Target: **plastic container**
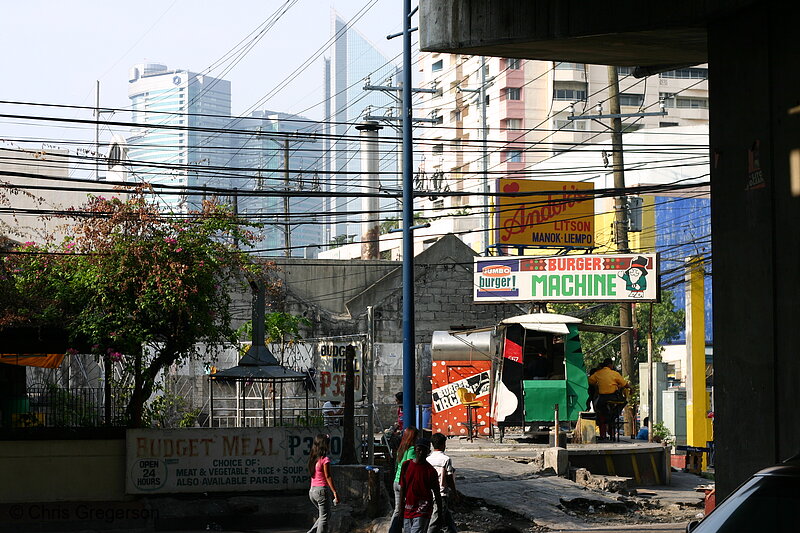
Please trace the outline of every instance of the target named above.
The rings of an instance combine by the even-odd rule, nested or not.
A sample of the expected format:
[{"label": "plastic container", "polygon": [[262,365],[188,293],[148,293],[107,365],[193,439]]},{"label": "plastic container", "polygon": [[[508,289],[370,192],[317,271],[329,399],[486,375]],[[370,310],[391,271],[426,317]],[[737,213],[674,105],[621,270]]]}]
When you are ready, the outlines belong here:
[{"label": "plastic container", "polygon": [[423,430],[431,430],[431,404],[418,404],[416,407],[416,425],[418,429]]}]

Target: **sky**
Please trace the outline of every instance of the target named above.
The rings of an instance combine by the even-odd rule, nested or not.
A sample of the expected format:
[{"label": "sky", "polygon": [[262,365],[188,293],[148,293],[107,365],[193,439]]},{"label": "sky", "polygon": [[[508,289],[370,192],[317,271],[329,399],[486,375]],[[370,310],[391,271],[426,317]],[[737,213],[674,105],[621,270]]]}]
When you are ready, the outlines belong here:
[{"label": "sky", "polygon": [[[243,113],[318,51],[331,36],[331,8],[348,21],[366,5],[374,4],[354,26],[390,58],[400,53],[403,39],[386,40],[386,35],[399,31],[402,23],[402,0],[135,0],[130,2],[77,0],[5,0],[0,15],[0,64],[2,68],[0,100],[88,106],[95,106],[96,80],[100,80],[100,106],[114,108],[129,107],[127,91],[128,70],[136,63],[155,62],[202,73],[280,8],[296,1],[258,43],[224,78],[232,83],[232,114]],[[323,118],[323,69],[321,55],[302,75],[258,108],[287,112],[302,112],[311,119]],[[61,139],[94,139],[94,126],[59,128],[26,125],[24,120],[0,118],[0,139],[36,138],[55,144]],[[92,119],[90,110],[59,111],[0,103],[0,114],[43,114]],[[113,120],[129,121],[129,116],[116,115]],[[218,69],[208,73],[214,77],[222,71]],[[109,137],[107,130],[100,137]]]}]

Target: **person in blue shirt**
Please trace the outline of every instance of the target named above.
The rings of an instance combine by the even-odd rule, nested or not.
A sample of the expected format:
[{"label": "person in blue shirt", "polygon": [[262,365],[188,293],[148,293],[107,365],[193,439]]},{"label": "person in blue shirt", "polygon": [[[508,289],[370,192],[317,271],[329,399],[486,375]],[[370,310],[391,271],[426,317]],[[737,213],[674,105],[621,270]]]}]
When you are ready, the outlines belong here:
[{"label": "person in blue shirt", "polygon": [[649,417],[645,417],[643,421],[643,427],[640,428],[635,438],[638,440],[643,440],[647,441],[649,432]]}]

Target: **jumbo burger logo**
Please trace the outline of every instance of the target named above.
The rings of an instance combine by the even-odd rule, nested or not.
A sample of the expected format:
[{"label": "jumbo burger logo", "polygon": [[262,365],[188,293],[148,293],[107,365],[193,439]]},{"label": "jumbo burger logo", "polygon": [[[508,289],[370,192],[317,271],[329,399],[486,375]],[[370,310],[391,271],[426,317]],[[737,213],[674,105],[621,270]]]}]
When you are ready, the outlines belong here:
[{"label": "jumbo burger logo", "polygon": [[481,268],[480,272],[478,290],[478,296],[515,296],[519,293],[516,287],[516,279],[511,266],[502,264],[492,264]]},{"label": "jumbo burger logo", "polygon": [[482,274],[483,276],[492,278],[503,277],[510,275],[512,271],[511,267],[507,265],[489,265],[482,268]]}]

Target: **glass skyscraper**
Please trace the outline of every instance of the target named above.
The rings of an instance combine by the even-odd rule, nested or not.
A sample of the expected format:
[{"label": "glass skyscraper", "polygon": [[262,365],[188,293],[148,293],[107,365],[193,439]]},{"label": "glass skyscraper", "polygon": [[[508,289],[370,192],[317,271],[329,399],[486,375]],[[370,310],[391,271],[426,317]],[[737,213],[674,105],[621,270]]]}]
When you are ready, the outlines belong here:
[{"label": "glass skyscraper", "polygon": [[[231,82],[184,70],[169,69],[166,65],[150,63],[136,65],[129,70],[129,96],[132,102],[132,120],[137,126],[128,140],[132,179],[140,179],[149,183],[172,185],[182,188],[207,187],[226,187],[225,170],[230,164],[232,155],[230,137],[217,131],[229,127],[231,111]],[[199,205],[201,196],[183,194],[161,194],[158,202],[166,209],[177,213],[184,212]]]},{"label": "glass skyscraper", "polygon": [[[267,256],[285,255],[287,219],[290,232],[291,256],[316,256],[319,245],[324,244],[322,215],[324,208],[320,190],[323,146],[319,139],[320,125],[303,117],[272,111],[255,112],[249,117],[231,118],[231,85],[228,81],[183,70],[174,70],[160,64],[139,64],[130,69],[129,93],[132,103],[132,121],[137,125],[128,139],[131,179],[172,186],[174,193],[159,191],[156,197],[162,208],[170,212],[183,213],[200,206],[204,196],[216,196],[220,202],[233,204],[241,216],[264,225],[256,230],[259,237],[254,253]],[[285,191],[312,191],[308,197],[294,197],[287,202],[279,194]],[[288,185],[285,160],[284,141],[288,141]]]},{"label": "glass skyscraper", "polygon": [[[240,196],[237,209],[241,215],[264,224],[257,231],[261,239],[257,246],[257,253],[270,256],[285,255],[287,242],[291,247],[291,256],[316,257],[319,245],[323,244],[323,207],[321,165],[323,145],[319,138],[320,124],[300,116],[266,110],[254,112],[251,116],[236,119],[232,126],[237,132],[234,140],[236,163],[234,173],[240,176],[237,182],[241,191],[289,192],[309,191],[309,196],[295,196],[286,200],[279,196]],[[286,239],[287,220],[291,238]]]},{"label": "glass skyscraper", "polygon": [[[332,31],[337,38],[331,49],[331,57],[325,69],[325,82],[329,104],[326,109],[326,120],[334,122],[328,133],[333,134],[326,147],[328,158],[326,166],[332,173],[326,176],[331,191],[344,192],[355,192],[360,190],[358,186],[360,166],[358,135],[355,125],[362,121],[368,110],[375,115],[398,115],[396,102],[390,95],[380,91],[367,91],[363,89],[367,77],[373,85],[398,84],[398,69],[391,58],[385,56],[359,32],[333,11],[332,16]],[[357,216],[348,217],[347,212],[360,210],[360,200],[355,197],[332,198],[329,210],[333,212],[329,238],[345,235],[361,236]],[[381,148],[382,155],[379,169],[383,172],[397,172],[397,146],[384,143]],[[382,187],[397,188],[397,176],[383,174]],[[390,128],[392,138],[398,136]],[[348,174],[337,174],[344,171],[355,172]]]}]

